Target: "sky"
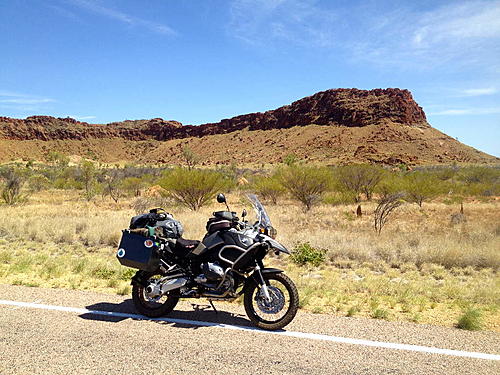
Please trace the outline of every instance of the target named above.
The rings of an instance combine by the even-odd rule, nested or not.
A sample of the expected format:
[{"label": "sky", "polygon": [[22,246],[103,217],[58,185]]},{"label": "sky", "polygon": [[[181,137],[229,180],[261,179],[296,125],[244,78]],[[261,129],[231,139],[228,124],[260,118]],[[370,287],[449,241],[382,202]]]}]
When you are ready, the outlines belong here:
[{"label": "sky", "polygon": [[91,123],[105,123],[130,119],[162,118],[192,124],[214,122],[237,115],[273,109],[325,89],[354,87],[364,89],[396,87],[409,89],[418,103],[423,107],[431,125],[462,142],[500,157],[500,0],[463,1],[327,0],[0,0],[0,115],[19,118],[35,115],[68,116]]}]

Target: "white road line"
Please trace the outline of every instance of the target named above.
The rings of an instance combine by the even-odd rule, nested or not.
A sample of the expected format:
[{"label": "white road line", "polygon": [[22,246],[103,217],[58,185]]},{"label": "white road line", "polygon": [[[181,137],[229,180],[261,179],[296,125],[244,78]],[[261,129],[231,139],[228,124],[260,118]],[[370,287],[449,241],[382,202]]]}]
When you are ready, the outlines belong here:
[{"label": "white road line", "polygon": [[415,345],[375,341],[334,336],[302,332],[288,331],[267,331],[256,328],[218,323],[192,320],[169,318],[148,318],[144,316],[136,314],[95,310],[91,310],[79,308],[32,303],[6,300],[0,300],[0,305],[40,309],[57,311],[70,312],[80,314],[91,314],[112,317],[129,318],[142,320],[161,321],[172,323],[211,327],[254,332],[269,334],[308,339],[375,347],[419,352],[473,358],[477,359],[500,360],[500,355],[477,352],[471,352]]}]

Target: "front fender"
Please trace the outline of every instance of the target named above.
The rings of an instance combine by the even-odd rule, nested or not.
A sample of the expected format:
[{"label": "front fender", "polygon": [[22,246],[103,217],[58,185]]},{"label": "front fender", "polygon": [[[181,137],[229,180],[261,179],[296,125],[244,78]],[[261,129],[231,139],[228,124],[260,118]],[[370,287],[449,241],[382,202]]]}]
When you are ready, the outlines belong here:
[{"label": "front fender", "polygon": [[[241,291],[240,294],[242,294],[254,283],[258,285],[260,281],[258,279],[254,272],[254,274],[246,279],[245,282],[244,286]],[[274,268],[264,268],[259,271],[264,275],[269,274],[276,274],[283,273],[284,271],[280,269]]]},{"label": "front fender", "polygon": [[270,247],[286,254],[290,254],[290,251],[277,241],[270,237],[266,235],[262,235],[262,237],[264,240],[264,241],[268,243]]},{"label": "front fender", "polygon": [[283,273],[284,271],[280,269],[274,268],[263,268],[262,270],[261,268],[261,273],[264,274],[274,274]]}]

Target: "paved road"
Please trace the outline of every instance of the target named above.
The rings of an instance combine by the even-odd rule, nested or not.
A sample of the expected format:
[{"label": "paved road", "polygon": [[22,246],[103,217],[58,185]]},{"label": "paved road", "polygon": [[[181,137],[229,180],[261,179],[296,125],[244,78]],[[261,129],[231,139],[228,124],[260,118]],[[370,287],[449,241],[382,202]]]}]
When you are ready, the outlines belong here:
[{"label": "paved road", "polygon": [[[302,313],[285,329],[294,336],[288,336],[226,328],[134,319],[123,316],[105,316],[86,313],[82,310],[70,312],[0,304],[0,374],[261,374],[500,374],[500,361],[403,350],[320,340],[294,333],[301,332],[339,337],[442,348],[461,351],[500,354],[500,335],[492,332],[469,332],[439,327]],[[130,298],[87,292],[0,285],[0,299],[93,310],[135,313]],[[217,314],[207,308],[202,300],[199,306],[181,302],[179,309],[168,317],[177,319],[214,322],[240,326],[250,326],[242,307],[228,304],[217,304],[220,310]]]}]

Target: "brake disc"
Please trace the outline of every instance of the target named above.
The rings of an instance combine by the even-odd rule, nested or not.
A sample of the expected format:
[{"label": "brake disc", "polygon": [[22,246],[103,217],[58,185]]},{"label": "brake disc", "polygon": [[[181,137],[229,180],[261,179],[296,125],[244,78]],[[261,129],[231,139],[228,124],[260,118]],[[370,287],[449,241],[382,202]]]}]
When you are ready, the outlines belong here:
[{"label": "brake disc", "polygon": [[281,311],[285,304],[285,297],[282,291],[278,288],[274,286],[268,286],[267,289],[268,289],[271,300],[268,302],[261,288],[256,298],[257,304],[260,310],[264,313],[271,314],[275,314]]}]

